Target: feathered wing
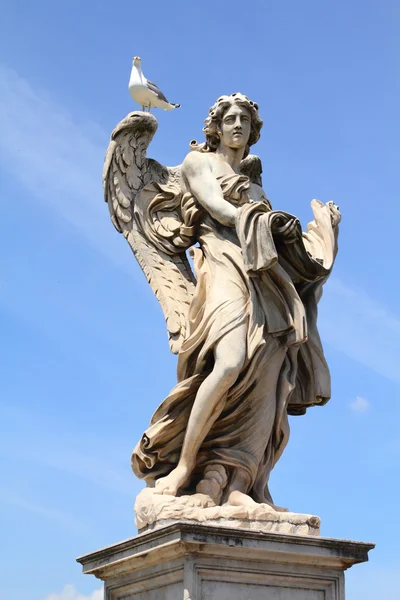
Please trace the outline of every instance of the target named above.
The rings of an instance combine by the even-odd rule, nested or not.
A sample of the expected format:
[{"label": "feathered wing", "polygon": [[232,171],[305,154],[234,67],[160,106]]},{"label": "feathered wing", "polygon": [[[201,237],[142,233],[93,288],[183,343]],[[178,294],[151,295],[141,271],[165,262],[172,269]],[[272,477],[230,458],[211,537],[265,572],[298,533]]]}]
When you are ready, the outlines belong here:
[{"label": "feathered wing", "polygon": [[249,155],[241,161],[240,166],[240,172],[248,177],[252,183],[254,183],[262,187],[262,166],[261,159],[256,155]]},{"label": "feathered wing", "polygon": [[118,232],[122,233],[127,240],[152,289],[160,303],[166,320],[171,350],[177,354],[186,334],[188,309],[194,292],[195,280],[185,251],[193,242],[191,235],[195,229],[191,225],[192,214],[189,208],[186,212],[186,226],[182,214],[182,193],[180,185],[180,167],[168,168],[153,160],[146,158],[146,150],[157,129],[157,121],[151,113],[133,112],[120,122],[113,131],[106,155],[103,174],[104,196],[109,208],[111,219]]}]

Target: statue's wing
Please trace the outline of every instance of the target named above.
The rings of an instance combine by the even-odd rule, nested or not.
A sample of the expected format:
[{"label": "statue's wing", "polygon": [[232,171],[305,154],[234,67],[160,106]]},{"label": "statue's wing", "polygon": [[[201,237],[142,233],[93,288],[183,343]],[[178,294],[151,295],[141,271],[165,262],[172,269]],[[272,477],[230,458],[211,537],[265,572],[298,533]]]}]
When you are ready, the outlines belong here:
[{"label": "statue's wing", "polygon": [[182,342],[186,335],[188,311],[195,285],[195,279],[186,255],[185,251],[193,242],[194,226],[192,228],[190,207],[185,213],[186,223],[182,215],[182,193],[180,183],[180,167],[167,168],[156,161],[146,158],[146,150],[157,129],[157,121],[151,113],[133,112],[120,122],[113,131],[105,160],[103,175],[103,184],[105,197],[114,226],[127,240],[153,291],[161,304],[167,324],[171,351],[178,354]]},{"label": "statue's wing", "polygon": [[249,155],[241,161],[240,166],[240,172],[248,177],[252,183],[254,183],[262,187],[262,163],[260,158],[256,155]]},{"label": "statue's wing", "polygon": [[[240,166],[240,172],[249,178],[250,182],[255,184],[262,188],[262,163],[260,158],[256,155],[249,155],[241,161]],[[267,205],[270,210],[272,210],[272,206],[269,200],[266,195],[264,190],[262,190],[262,194],[260,195],[259,200],[263,202]]]}]

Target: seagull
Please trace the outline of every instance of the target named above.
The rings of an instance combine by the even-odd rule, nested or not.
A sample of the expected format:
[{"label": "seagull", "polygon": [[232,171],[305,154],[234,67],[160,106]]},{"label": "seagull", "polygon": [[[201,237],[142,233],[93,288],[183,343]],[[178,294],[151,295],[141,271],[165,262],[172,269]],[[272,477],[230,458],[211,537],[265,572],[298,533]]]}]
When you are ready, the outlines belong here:
[{"label": "seagull", "polygon": [[135,102],[142,106],[142,110],[145,111],[145,107],[147,107],[149,112],[152,107],[159,108],[169,111],[180,107],[180,104],[170,103],[160,89],[155,84],[144,77],[141,66],[141,58],[136,55],[133,59],[132,68],[129,83],[129,91],[132,98]]}]

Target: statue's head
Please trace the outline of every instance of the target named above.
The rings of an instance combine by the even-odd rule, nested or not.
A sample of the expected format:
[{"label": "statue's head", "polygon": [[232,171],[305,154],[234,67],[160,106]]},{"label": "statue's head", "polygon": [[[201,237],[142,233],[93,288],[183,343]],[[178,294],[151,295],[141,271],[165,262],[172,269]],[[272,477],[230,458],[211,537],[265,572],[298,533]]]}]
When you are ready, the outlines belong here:
[{"label": "statue's head", "polygon": [[245,148],[244,156],[248,155],[250,147],[258,141],[260,137],[260,132],[263,122],[259,116],[258,111],[258,104],[250,100],[245,96],[239,93],[235,93],[229,96],[221,96],[210,109],[203,130],[205,134],[207,150],[214,151],[219,147],[221,143],[233,148]]}]

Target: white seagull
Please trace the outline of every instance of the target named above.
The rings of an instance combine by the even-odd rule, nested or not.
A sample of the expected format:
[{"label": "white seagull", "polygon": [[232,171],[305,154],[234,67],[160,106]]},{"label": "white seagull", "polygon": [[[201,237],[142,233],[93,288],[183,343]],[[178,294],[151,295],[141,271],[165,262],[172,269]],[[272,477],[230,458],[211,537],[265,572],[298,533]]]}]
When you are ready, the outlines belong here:
[{"label": "white seagull", "polygon": [[129,83],[129,91],[132,98],[135,102],[142,106],[143,112],[146,106],[150,112],[151,107],[160,108],[169,111],[180,107],[180,104],[170,103],[160,89],[155,84],[144,77],[141,66],[141,58],[136,55],[133,59],[132,68]]}]

